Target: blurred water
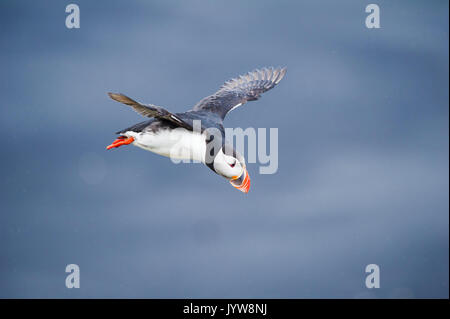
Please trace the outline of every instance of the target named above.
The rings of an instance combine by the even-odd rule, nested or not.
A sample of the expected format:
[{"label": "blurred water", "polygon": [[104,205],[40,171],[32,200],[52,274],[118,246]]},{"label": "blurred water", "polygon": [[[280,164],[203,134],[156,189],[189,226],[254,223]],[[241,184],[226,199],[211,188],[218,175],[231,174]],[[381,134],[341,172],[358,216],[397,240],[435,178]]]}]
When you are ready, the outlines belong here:
[{"label": "blurred water", "polygon": [[[3,131],[1,164],[0,265],[0,297],[196,297],[375,298],[448,297],[448,172],[448,1],[377,1],[381,9],[381,30],[364,28],[366,2],[346,1],[77,1],[81,11],[81,29],[65,29],[65,1],[22,1],[0,2],[0,85],[2,96],[0,120]],[[113,132],[142,120],[137,114],[108,99],[106,91],[118,91],[145,102],[157,104],[177,112],[188,109],[203,97],[215,91],[226,80],[260,66],[288,66],[287,76],[273,91],[229,114],[226,126],[279,128],[279,169],[276,175],[258,175],[258,164],[248,165],[253,185],[247,197],[200,164],[175,165],[169,160],[131,146],[107,152],[105,148],[114,138]],[[381,289],[365,289],[365,265],[375,263],[381,267]],[[81,270],[81,289],[65,289],[65,265],[77,263]]]}]

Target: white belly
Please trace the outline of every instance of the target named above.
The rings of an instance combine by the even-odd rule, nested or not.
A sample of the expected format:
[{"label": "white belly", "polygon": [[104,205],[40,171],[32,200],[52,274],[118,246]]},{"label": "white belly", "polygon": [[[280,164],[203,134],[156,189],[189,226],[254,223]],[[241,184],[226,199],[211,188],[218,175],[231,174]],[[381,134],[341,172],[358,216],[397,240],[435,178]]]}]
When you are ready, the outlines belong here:
[{"label": "white belly", "polygon": [[175,159],[191,160],[205,163],[205,154],[206,150],[205,135],[179,128],[174,130],[162,130],[156,133],[150,132],[142,132],[138,133],[130,131],[126,132],[124,135],[133,137],[135,140],[132,144],[146,150],[153,152],[157,154]]}]

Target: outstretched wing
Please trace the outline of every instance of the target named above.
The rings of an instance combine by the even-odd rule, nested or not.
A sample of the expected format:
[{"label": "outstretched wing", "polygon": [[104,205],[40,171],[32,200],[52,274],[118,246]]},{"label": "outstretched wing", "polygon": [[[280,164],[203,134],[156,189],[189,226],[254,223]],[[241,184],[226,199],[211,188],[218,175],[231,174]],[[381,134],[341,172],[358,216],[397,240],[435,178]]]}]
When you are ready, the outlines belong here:
[{"label": "outstretched wing", "polygon": [[136,112],[145,117],[153,117],[158,118],[165,119],[174,123],[181,127],[183,127],[189,130],[193,130],[192,125],[185,121],[175,114],[172,113],[161,107],[155,105],[149,104],[145,105],[134,100],[122,94],[118,93],[108,93],[109,96],[114,100],[124,104],[132,107]]},{"label": "outstretched wing", "polygon": [[271,89],[277,85],[286,74],[286,68],[263,68],[248,73],[239,77],[226,82],[217,92],[203,99],[196,104],[193,109],[195,111],[209,111],[217,114],[223,119],[225,118],[226,114],[235,108],[249,101],[257,100],[261,94]]}]

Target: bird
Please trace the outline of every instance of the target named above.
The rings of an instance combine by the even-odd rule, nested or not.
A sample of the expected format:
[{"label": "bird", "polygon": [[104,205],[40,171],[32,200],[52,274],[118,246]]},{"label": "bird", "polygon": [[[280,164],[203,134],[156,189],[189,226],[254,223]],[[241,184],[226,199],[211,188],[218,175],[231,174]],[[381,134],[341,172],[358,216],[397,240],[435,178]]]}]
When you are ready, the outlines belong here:
[{"label": "bird", "polygon": [[223,122],[228,113],[247,102],[258,100],[263,93],[275,87],[283,78],[287,71],[287,67],[264,67],[247,73],[227,81],[214,93],[202,99],[189,110],[181,113],[173,113],[160,106],[138,102],[123,94],[108,92],[109,98],[129,106],[140,115],[149,119],[117,132],[118,138],[111,144],[107,146],[107,150],[130,144],[151,152],[174,159],[184,159],[197,161],[203,163],[215,173],[229,181],[232,186],[244,193],[248,193],[251,185],[244,157],[225,141],[225,133]]}]

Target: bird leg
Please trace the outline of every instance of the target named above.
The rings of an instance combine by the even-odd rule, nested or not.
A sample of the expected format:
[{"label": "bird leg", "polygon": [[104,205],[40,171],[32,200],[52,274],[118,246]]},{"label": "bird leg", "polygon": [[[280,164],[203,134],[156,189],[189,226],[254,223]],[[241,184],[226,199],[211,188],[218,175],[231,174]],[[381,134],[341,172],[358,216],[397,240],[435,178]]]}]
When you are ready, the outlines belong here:
[{"label": "bird leg", "polygon": [[119,147],[123,145],[127,145],[132,143],[134,140],[134,138],[133,137],[119,136],[112,144],[107,146],[106,149],[110,149]]}]

